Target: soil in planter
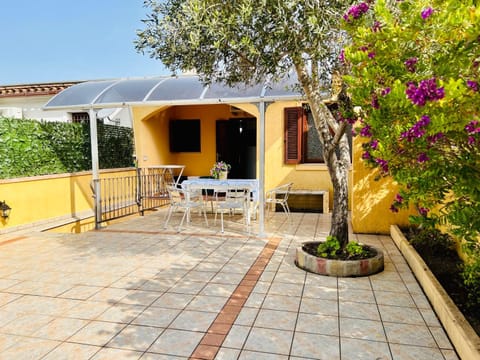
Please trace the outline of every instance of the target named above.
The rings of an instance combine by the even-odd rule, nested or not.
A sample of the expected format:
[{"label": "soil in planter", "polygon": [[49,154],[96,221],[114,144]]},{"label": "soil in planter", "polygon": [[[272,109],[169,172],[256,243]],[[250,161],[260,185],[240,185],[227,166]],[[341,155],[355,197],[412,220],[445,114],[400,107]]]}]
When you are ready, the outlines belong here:
[{"label": "soil in planter", "polygon": [[[354,256],[350,255],[343,251],[337,251],[336,256],[328,256],[327,259],[340,260],[358,260],[372,258],[378,255],[376,251],[370,247],[366,245],[362,245],[365,251],[362,256]],[[302,249],[309,254],[318,257],[317,250],[319,242],[312,242],[303,244]]]},{"label": "soil in planter", "polygon": [[[461,275],[461,268],[462,262],[457,253],[454,249],[448,249],[442,248],[441,252],[436,247],[431,244],[423,244],[412,243],[415,249],[425,262],[442,286],[476,332],[480,337],[480,307],[469,305],[468,298],[468,291],[464,285]],[[402,229],[402,231],[410,242],[419,231],[415,228]]]}]

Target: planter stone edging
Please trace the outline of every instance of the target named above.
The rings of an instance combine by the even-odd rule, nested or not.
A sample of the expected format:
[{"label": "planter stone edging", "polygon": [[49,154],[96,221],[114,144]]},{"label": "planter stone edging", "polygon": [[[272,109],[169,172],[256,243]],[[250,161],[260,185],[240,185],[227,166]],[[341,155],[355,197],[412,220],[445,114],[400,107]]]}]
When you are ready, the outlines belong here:
[{"label": "planter stone edging", "polygon": [[[377,253],[377,255],[371,258],[359,260],[337,260],[320,258],[305,252],[300,245],[296,250],[295,264],[300,268],[306,271],[321,275],[344,277],[356,277],[367,276],[378,273],[384,269],[384,258],[383,253],[380,249],[374,248]],[[318,241],[310,241],[304,243],[315,243]]]},{"label": "planter stone edging", "polygon": [[462,360],[475,360],[480,359],[480,338],[476,333],[452,300],[435,277],[423,260],[418,254],[411,244],[407,240],[397,225],[392,225],[390,229],[392,238],[411,268],[433,307],[455,348]]}]

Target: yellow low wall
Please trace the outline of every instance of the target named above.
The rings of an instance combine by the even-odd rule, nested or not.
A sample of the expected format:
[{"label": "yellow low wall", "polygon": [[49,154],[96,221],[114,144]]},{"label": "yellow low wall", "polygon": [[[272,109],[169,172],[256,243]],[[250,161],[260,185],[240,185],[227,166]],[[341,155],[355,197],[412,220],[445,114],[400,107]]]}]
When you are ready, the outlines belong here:
[{"label": "yellow low wall", "polygon": [[[93,211],[93,200],[90,185],[92,177],[91,171],[77,173],[40,176],[14,179],[0,180],[0,200],[4,201],[12,208],[10,217],[6,219],[0,218],[0,232],[30,224],[56,219],[74,217],[86,212]],[[135,168],[100,170],[100,177],[120,177],[135,174]]]}]

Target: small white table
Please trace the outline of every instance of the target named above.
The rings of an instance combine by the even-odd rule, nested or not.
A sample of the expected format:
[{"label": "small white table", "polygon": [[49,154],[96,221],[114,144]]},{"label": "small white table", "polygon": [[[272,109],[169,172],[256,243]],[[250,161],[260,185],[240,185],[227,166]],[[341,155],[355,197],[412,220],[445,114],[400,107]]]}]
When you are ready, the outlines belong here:
[{"label": "small white table", "polygon": [[[159,172],[162,178],[164,183],[170,183],[176,186],[178,185],[186,165],[152,165],[154,166],[149,166],[145,168],[150,173],[154,173]],[[178,172],[178,176],[176,182],[174,179],[176,170]]]}]

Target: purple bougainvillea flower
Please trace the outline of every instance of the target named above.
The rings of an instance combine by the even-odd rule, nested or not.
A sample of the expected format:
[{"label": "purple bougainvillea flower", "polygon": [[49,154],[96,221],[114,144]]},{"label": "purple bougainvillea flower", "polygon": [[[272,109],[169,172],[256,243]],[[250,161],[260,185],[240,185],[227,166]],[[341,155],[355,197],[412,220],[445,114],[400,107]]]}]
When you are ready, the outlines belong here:
[{"label": "purple bougainvillea flower", "polygon": [[374,161],[381,167],[383,173],[388,173],[389,170],[388,165],[388,161],[385,160],[380,158],[378,158]]},{"label": "purple bougainvillea flower", "polygon": [[367,151],[365,151],[362,155],[362,159],[367,160],[369,160],[371,157],[370,153]]},{"label": "purple bougainvillea flower", "polygon": [[394,213],[398,213],[399,211],[399,210],[396,206],[392,204],[390,207],[390,211]]},{"label": "purple bougainvillea flower", "polygon": [[426,132],[424,128],[429,125],[431,121],[429,116],[425,115],[423,115],[420,120],[415,123],[411,128],[406,131],[401,133],[400,137],[401,139],[405,139],[409,142],[413,142],[416,138],[421,138]]},{"label": "purple bougainvillea flower", "polygon": [[421,15],[422,19],[426,20],[428,18],[432,15],[434,10],[432,9],[434,8],[429,7],[425,9],[421,12]]},{"label": "purple bougainvillea flower", "polygon": [[368,57],[371,59],[375,58],[375,54],[376,56],[375,52],[371,51],[373,52],[369,52],[368,55]]},{"label": "purple bougainvillea flower", "polygon": [[388,95],[391,91],[391,88],[390,87],[386,87],[388,88],[384,88],[381,92],[381,95],[384,96]]},{"label": "purple bougainvillea flower", "polygon": [[468,80],[467,82],[467,86],[473,90],[473,91],[478,92],[480,89],[478,82],[472,80]]},{"label": "purple bougainvillea flower", "polygon": [[402,196],[400,194],[396,194],[395,198],[395,202],[400,203],[400,204],[403,203],[403,199],[404,200]]},{"label": "purple bougainvillea flower", "polygon": [[465,126],[465,130],[470,134],[480,133],[480,127],[478,127],[479,123],[479,121],[477,120],[472,120]]},{"label": "purple bougainvillea flower", "polygon": [[379,140],[375,139],[371,141],[370,146],[373,150],[376,150],[378,146],[378,141]]},{"label": "purple bougainvillea flower", "polygon": [[444,138],[444,134],[441,132],[440,132],[433,135],[427,137],[427,140],[430,146],[434,145],[437,142],[441,139]]},{"label": "purple bougainvillea flower", "polygon": [[365,124],[365,125],[360,131],[360,135],[364,137],[371,137],[372,135],[370,129],[371,131],[371,126],[367,124]]},{"label": "purple bougainvillea flower", "polygon": [[420,207],[419,206],[418,211],[420,214],[420,215],[424,216],[428,216],[427,215],[429,211],[429,209],[428,208]]},{"label": "purple bougainvillea flower", "polygon": [[374,32],[378,32],[380,31],[382,26],[380,22],[379,21],[375,21],[372,27],[372,31]]},{"label": "purple bougainvillea flower", "polygon": [[341,63],[345,63],[345,51],[343,48],[340,52],[339,56],[339,60]]},{"label": "purple bougainvillea flower", "polygon": [[429,160],[430,160],[426,153],[421,152],[417,159],[418,164],[419,163],[423,163]]},{"label": "purple bougainvillea flower", "polygon": [[375,109],[379,109],[380,107],[378,100],[378,98],[376,94],[373,94],[371,102],[371,106]]},{"label": "purple bougainvillea flower", "polygon": [[419,60],[415,57],[412,57],[408,59],[404,62],[404,64],[409,72],[413,72],[412,73],[416,71],[416,65],[418,61]]},{"label": "purple bougainvillea flower", "polygon": [[437,87],[436,81],[435,77],[430,79],[422,80],[417,87],[413,82],[407,84],[406,94],[408,99],[414,104],[420,106],[424,106],[427,101],[435,101],[444,98],[445,94],[443,87]]},{"label": "purple bougainvillea flower", "polygon": [[363,14],[367,12],[369,8],[368,4],[365,2],[361,2],[361,3],[357,5],[353,5],[347,12],[347,13],[343,15],[343,19],[347,22],[351,22],[352,20],[360,18]]}]

